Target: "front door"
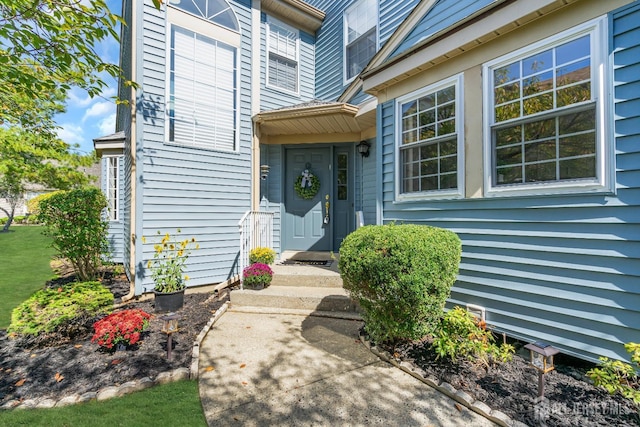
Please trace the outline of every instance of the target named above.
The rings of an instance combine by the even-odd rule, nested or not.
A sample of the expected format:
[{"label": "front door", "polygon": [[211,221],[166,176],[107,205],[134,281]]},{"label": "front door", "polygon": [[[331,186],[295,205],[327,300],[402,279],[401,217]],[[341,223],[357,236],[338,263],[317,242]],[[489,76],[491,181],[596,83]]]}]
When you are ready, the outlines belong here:
[{"label": "front door", "polygon": [[[353,182],[349,148],[324,147],[313,147],[289,148],[285,150],[285,208],[283,230],[283,250],[337,251],[342,240],[353,228],[354,218],[353,210],[352,183]],[[295,187],[299,178],[306,171],[318,178],[320,185],[318,192],[310,200],[300,196]]]}]

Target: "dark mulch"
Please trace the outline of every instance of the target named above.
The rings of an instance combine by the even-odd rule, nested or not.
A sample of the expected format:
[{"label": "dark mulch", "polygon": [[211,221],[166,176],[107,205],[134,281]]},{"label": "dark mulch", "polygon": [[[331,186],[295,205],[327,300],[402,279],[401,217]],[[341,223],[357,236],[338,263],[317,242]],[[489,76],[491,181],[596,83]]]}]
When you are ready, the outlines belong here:
[{"label": "dark mulch", "polygon": [[398,360],[410,362],[419,367],[429,375],[451,384],[457,389],[464,390],[475,398],[519,421],[531,426],[640,426],[640,418],[633,404],[619,395],[611,396],[605,390],[592,386],[585,374],[593,365],[585,361],[560,354],[555,357],[556,369],[545,375],[544,399],[538,399],[538,373],[523,356],[528,357],[528,351],[522,348],[522,343],[514,342],[518,351],[511,362],[489,367],[475,365],[470,362],[451,363],[447,360],[437,359],[431,348],[429,339],[418,342],[407,343],[393,347],[389,346],[381,346]]},{"label": "dark mulch", "polygon": [[[8,401],[50,397],[58,400],[67,395],[96,391],[108,386],[119,385],[132,380],[147,377],[153,378],[162,372],[183,367],[190,367],[193,342],[214,313],[225,301],[227,297],[219,298],[209,293],[185,294],[185,307],[179,311],[179,332],[173,335],[172,362],[167,361],[166,344],[166,335],[161,332],[162,322],[154,312],[154,299],[129,303],[118,309],[139,308],[153,315],[148,329],[139,343],[126,351],[112,352],[101,350],[97,344],[91,342],[93,318],[83,318],[63,331],[72,338],[63,337],[59,334],[50,334],[34,339],[10,339],[4,330],[0,330],[0,406]],[[112,292],[118,301],[129,292],[129,285],[125,277],[106,272],[103,282]],[[56,287],[68,282],[69,277],[49,282],[48,286]]]}]

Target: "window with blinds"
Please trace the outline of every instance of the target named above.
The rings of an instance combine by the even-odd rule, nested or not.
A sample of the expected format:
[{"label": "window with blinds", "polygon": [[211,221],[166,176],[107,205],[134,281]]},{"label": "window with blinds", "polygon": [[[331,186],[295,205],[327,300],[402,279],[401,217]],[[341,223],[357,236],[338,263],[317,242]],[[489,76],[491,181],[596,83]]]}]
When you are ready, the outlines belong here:
[{"label": "window with blinds", "polygon": [[272,18],[269,18],[268,25],[268,67],[267,82],[268,86],[286,90],[292,92],[298,93],[298,80],[299,35],[298,31]]},{"label": "window with blinds", "polygon": [[236,48],[186,29],[173,25],[171,29],[171,37],[169,81],[169,141],[177,144],[215,149],[232,151],[236,149],[237,132],[236,127],[237,117]]}]

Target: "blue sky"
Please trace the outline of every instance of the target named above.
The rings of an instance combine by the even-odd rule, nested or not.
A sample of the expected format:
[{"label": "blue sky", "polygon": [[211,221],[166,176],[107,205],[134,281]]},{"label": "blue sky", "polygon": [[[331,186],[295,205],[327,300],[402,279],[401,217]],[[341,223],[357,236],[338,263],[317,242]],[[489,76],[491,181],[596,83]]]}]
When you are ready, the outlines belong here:
[{"label": "blue sky", "polygon": [[[74,88],[69,94],[67,101],[67,111],[56,116],[56,122],[60,128],[57,134],[62,140],[72,145],[79,144],[78,152],[88,153],[93,150],[93,138],[110,134],[115,132],[115,121],[116,107],[112,97],[116,95],[117,82],[108,75],[102,78],[110,85],[103,92],[101,97],[90,98],[84,90]],[[104,60],[118,64],[119,44],[115,39],[104,40],[100,45],[95,46],[96,51]],[[107,0],[107,4],[112,12],[119,14],[121,9],[121,0]]]}]

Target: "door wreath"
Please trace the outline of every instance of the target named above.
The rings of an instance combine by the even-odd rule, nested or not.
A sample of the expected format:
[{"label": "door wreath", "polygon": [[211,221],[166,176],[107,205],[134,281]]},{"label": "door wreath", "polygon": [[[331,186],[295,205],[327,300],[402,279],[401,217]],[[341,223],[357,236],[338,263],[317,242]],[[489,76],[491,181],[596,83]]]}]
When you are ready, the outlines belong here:
[{"label": "door wreath", "polygon": [[318,192],[320,188],[320,182],[317,176],[313,175],[307,168],[295,179],[294,188],[298,196],[304,199],[308,200],[313,199]]}]

